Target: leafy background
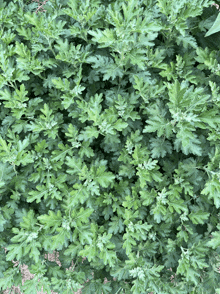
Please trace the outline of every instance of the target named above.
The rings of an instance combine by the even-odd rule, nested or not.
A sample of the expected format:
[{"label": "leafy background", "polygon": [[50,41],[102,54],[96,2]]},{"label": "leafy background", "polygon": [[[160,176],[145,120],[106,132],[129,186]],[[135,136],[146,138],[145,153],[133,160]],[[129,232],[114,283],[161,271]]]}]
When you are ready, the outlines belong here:
[{"label": "leafy background", "polygon": [[[40,285],[44,285],[46,289],[55,286],[64,294],[71,290],[62,281],[74,288],[89,278],[90,282],[85,287],[85,293],[115,293],[123,288],[126,293],[146,293],[153,290],[157,293],[190,293],[219,292],[219,228],[218,224],[220,201],[219,166],[219,33],[205,37],[205,33],[210,29],[218,13],[211,1],[153,1],[70,1],[71,10],[67,8],[67,1],[48,1],[44,7],[46,11],[35,13],[39,3],[16,1],[1,1],[1,19],[2,23],[0,92],[1,100],[1,181],[0,185],[1,205],[1,273],[0,286],[19,284],[22,279],[11,261],[16,259],[27,265],[36,275],[32,282],[42,277]],[[45,251],[51,253],[56,249],[60,252],[61,269],[43,260]],[[71,264],[71,260],[76,261],[77,266],[74,272],[63,273]],[[22,288],[26,294],[33,293],[33,282]],[[79,227],[79,233],[70,233],[74,227]],[[175,274],[170,282],[170,268]],[[111,281],[103,286],[104,277]],[[6,260],[4,250],[7,246],[8,251]],[[82,266],[83,255],[87,257]]]}]

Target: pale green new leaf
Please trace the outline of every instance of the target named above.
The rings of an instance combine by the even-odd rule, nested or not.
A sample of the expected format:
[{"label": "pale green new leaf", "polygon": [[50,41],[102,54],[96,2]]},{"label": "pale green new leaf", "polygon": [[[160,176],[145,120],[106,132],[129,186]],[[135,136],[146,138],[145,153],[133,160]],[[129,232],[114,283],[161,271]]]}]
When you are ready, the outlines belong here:
[{"label": "pale green new leaf", "polygon": [[205,37],[207,37],[211,35],[220,31],[220,15],[219,13],[214,23],[207,33],[206,32]]}]

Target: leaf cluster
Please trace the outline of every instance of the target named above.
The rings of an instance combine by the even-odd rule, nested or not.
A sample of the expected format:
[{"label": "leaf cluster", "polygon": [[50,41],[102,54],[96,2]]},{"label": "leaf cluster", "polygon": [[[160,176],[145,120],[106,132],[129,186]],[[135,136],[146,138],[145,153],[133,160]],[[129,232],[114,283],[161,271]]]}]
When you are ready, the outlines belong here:
[{"label": "leaf cluster", "polygon": [[[82,288],[82,293],[126,293],[139,294],[152,292],[158,294],[219,293],[220,276],[218,270],[219,265],[220,241],[219,211],[220,205],[220,150],[219,85],[219,51],[212,47],[207,38],[198,41],[210,24],[204,18],[213,1],[203,0],[188,1],[142,0],[109,1],[91,0],[48,1],[43,12],[35,13],[37,3],[26,3],[20,0],[0,2],[1,33],[0,42],[0,244],[0,291],[19,285],[24,294],[37,293],[41,288],[49,294],[53,290],[68,294]],[[22,284],[18,267],[14,267],[13,259],[27,265],[35,278]],[[44,254],[59,251],[60,267],[44,258]],[[74,270],[66,270],[74,261]],[[103,283],[105,276],[109,282]]]}]

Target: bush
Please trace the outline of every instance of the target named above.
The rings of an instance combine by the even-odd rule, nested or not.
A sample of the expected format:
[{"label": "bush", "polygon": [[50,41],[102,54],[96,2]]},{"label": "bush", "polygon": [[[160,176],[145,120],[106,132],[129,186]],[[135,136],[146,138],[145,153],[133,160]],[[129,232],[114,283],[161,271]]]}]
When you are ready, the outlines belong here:
[{"label": "bush", "polygon": [[[51,294],[51,288],[62,293],[74,293],[89,278],[81,293],[125,293],[140,294],[150,292],[164,294],[220,293],[219,282],[220,227],[219,222],[220,194],[219,143],[220,138],[219,59],[220,34],[216,33],[206,38],[205,33],[212,25],[218,12],[211,1],[205,0],[186,1],[144,0],[107,1],[95,0],[46,1],[40,11],[40,2],[1,1],[0,80],[0,122],[0,248],[0,290],[21,284],[21,276],[11,260],[16,260],[27,265],[35,277],[20,287],[25,294],[34,293],[41,288]],[[61,267],[44,259],[44,253],[58,250]],[[74,271],[65,271],[74,260],[75,266]],[[103,284],[105,277],[111,282]]]}]

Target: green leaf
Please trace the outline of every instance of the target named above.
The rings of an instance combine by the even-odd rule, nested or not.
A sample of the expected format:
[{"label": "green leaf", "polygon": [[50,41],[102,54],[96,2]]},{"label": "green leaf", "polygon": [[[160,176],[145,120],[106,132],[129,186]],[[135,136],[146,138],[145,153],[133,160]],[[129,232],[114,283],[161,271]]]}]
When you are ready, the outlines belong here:
[{"label": "green leaf", "polygon": [[56,229],[60,226],[62,222],[62,217],[61,212],[62,211],[58,210],[57,215],[52,211],[50,210],[48,215],[45,214],[37,217],[41,223],[42,224],[44,225],[44,229],[46,230],[49,229],[52,233],[56,231]]},{"label": "green leaf", "polygon": [[193,224],[204,224],[204,220],[207,220],[209,218],[210,214],[210,213],[202,211],[203,210],[199,210],[195,212],[191,212],[189,215],[189,218],[192,220]]},{"label": "green leaf", "polygon": [[87,229],[89,229],[89,226],[84,226],[82,225],[79,230],[79,238],[80,244],[82,244],[83,245],[87,243],[88,244],[92,244],[93,238],[93,233]]},{"label": "green leaf", "polygon": [[77,183],[73,185],[74,190],[70,191],[70,204],[69,202],[70,207],[74,207],[79,203],[83,204],[89,197],[90,193],[89,189],[81,184],[77,184]]},{"label": "green leaf", "polygon": [[72,242],[64,252],[65,257],[66,256],[70,256],[73,259],[74,258],[79,254],[77,253],[81,250],[79,249],[82,249],[82,245],[77,239],[74,243]]},{"label": "green leaf", "polygon": [[68,231],[62,227],[60,227],[55,230],[59,232],[59,233],[53,236],[52,237],[51,248],[52,250],[56,250],[58,247],[60,251],[64,246],[64,244],[66,248],[67,247],[69,242],[68,242],[71,238],[71,232]]},{"label": "green leaf", "polygon": [[177,200],[173,200],[168,202],[169,204],[169,209],[172,214],[173,212],[173,207],[174,209],[177,213],[181,214],[181,211],[185,211],[187,210],[185,206],[183,205],[184,201],[185,200],[179,199],[175,199]]},{"label": "green leaf", "polygon": [[100,183],[101,187],[108,187],[112,182],[114,178],[115,180],[115,177],[113,173],[111,172],[105,172],[106,167],[105,166],[101,166],[97,169],[96,174],[94,179],[99,185]]},{"label": "green leaf", "polygon": [[118,131],[122,131],[129,125],[127,123],[122,121],[122,119],[117,120],[114,124],[114,128],[118,130]]},{"label": "green leaf", "polygon": [[34,239],[31,243],[26,245],[25,247],[24,254],[29,254],[30,258],[31,258],[36,262],[34,263],[38,263],[39,259],[39,257],[41,254],[39,250],[37,249],[40,248],[41,250],[42,246],[40,242],[36,242]]},{"label": "green leaf", "polygon": [[91,138],[96,137],[94,138],[98,138],[99,132],[96,127],[87,126],[83,131],[82,130],[78,136],[78,139],[81,141],[87,141],[91,142],[92,141]]},{"label": "green leaf", "polygon": [[121,233],[124,229],[123,221],[120,217],[119,219],[115,216],[110,219],[112,220],[109,224],[109,226],[108,233],[112,234],[111,233],[117,234],[118,232]]},{"label": "green leaf", "polygon": [[[24,284],[21,287],[20,285],[21,291],[25,291],[23,292],[29,294],[37,293],[42,290],[42,285],[43,287],[43,291],[49,291],[46,293],[50,294],[52,293],[50,287],[51,283],[49,282],[47,277],[41,277],[40,280],[38,275],[34,275],[36,276],[34,278],[30,280],[26,280]],[[38,280],[39,278],[39,282]]]},{"label": "green leaf", "polygon": [[219,225],[217,226],[218,230],[218,231],[210,233],[212,234],[211,240],[207,242],[207,246],[209,247],[213,247],[211,248],[215,249],[220,246],[220,233],[219,229],[220,229]]},{"label": "green leaf", "polygon": [[214,23],[207,33],[206,32],[205,37],[207,37],[211,35],[220,31],[220,15],[219,13]]},{"label": "green leaf", "polygon": [[214,178],[205,183],[205,187],[201,192],[201,194],[205,195],[209,195],[208,198],[209,199],[214,199],[214,203],[217,209],[218,208],[220,207],[220,184],[218,179]]},{"label": "green leaf", "polygon": [[21,283],[22,279],[20,272],[18,276],[18,271],[16,267],[12,268],[8,268],[4,273],[4,277],[2,278],[0,278],[0,289],[3,290],[7,290],[9,287],[9,289],[16,284],[16,285],[20,284],[19,285],[23,284]]},{"label": "green leaf", "polygon": [[109,265],[110,267],[114,267],[116,263],[115,260],[117,259],[116,252],[112,250],[104,249],[101,253],[100,251],[100,255],[99,255],[101,259],[103,259],[105,265]]},{"label": "green leaf", "polygon": [[126,254],[129,255],[132,251],[133,246],[136,246],[137,244],[135,240],[133,239],[131,234],[127,233],[123,236],[123,240],[124,238],[125,240],[122,247],[126,250]]}]

